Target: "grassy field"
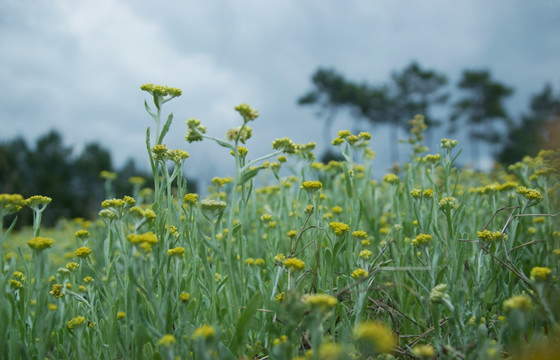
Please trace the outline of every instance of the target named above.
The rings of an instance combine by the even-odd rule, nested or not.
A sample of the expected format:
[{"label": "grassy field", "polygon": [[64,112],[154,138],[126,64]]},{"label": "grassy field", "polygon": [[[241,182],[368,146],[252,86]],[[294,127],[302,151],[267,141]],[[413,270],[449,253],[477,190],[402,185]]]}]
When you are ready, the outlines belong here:
[{"label": "grassy field", "polygon": [[[428,154],[422,143],[425,126],[421,115],[411,121],[411,160],[376,182],[370,175],[375,154],[368,148],[370,134],[340,131],[332,143],[346,160],[324,164],[315,161],[313,144],[296,144],[286,137],[273,141],[271,154],[255,155],[242,145],[252,136],[251,121],[258,121],[258,112],[244,103],[235,108],[241,118],[239,127],[227,130],[225,139],[210,136],[199,119],[187,119],[186,141],[214,141],[236,165],[233,176],[213,179],[206,199],[191,193],[183,175],[190,155],[182,149],[168,149],[163,141],[173,118],[163,112],[164,103],[182,94],[179,89],[147,84],[141,87],[153,97],[153,105],[144,104],[155,125],[147,130],[146,145],[154,178],[152,185],[133,178],[137,190],[128,197],[104,200],[97,220],[61,221],[56,229],[41,229],[41,216],[51,199],[39,196],[26,199],[14,194],[0,194],[1,243],[0,302],[0,357],[7,359],[101,359],[452,359],[553,358],[560,350],[558,319],[560,315],[558,265],[560,259],[559,186],[560,151],[546,151],[507,168],[483,174],[454,166],[460,147],[455,140],[442,139],[437,152]],[[30,207],[35,215],[34,228],[15,233],[4,219],[24,206]],[[254,186],[257,175],[269,182],[267,186]],[[112,173],[103,173],[110,190]]]}]

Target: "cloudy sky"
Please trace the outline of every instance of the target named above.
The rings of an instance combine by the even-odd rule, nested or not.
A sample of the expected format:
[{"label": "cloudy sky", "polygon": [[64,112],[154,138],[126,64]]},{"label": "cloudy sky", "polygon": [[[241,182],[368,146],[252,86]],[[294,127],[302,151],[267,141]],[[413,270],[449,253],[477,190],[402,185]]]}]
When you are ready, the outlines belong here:
[{"label": "cloudy sky", "polygon": [[[407,0],[365,1],[291,0],[274,1],[256,0],[163,1],[131,0],[0,0],[0,141],[22,134],[31,142],[50,129],[58,129],[77,153],[88,142],[97,141],[111,149],[117,166],[132,156],[140,166],[146,166],[145,129],[152,124],[142,105],[147,94],[138,90],[141,84],[148,82],[180,87],[184,95],[167,104],[167,110],[174,113],[175,120],[165,142],[170,147],[189,151],[190,176],[225,176],[231,171],[229,154],[214,143],[188,144],[184,141],[187,117],[199,117],[212,135],[223,136],[228,128],[239,125],[240,120],[232,107],[244,101],[259,110],[261,117],[253,123],[254,137],[247,146],[254,157],[268,153],[273,138],[287,136],[298,142],[317,141],[320,149],[324,148],[320,119],[315,118],[313,109],[296,106],[297,98],[311,89],[310,76],[319,67],[333,67],[350,79],[375,83],[387,82],[391,72],[402,69],[413,60],[446,74],[454,85],[463,69],[489,69],[495,78],[515,87],[516,93],[507,103],[513,114],[526,109],[529,97],[549,82],[560,89],[560,1],[486,0]],[[386,129],[373,129],[372,147],[377,153],[378,175],[389,165]],[[352,128],[349,117],[342,114],[332,129]]]}]

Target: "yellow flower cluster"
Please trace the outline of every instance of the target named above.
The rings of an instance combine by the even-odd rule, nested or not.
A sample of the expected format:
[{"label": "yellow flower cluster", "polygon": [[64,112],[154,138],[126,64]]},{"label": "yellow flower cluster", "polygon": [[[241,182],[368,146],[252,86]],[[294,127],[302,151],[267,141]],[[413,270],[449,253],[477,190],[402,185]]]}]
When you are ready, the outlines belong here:
[{"label": "yellow flower cluster", "polygon": [[441,146],[443,149],[450,150],[457,146],[458,142],[457,140],[453,140],[444,138],[442,139],[441,140]]},{"label": "yellow flower cluster", "polygon": [[391,184],[397,184],[399,183],[399,179],[397,175],[390,173],[389,173],[384,176],[383,181],[388,183]]},{"label": "yellow flower cluster", "polygon": [[362,250],[359,254],[360,258],[365,259],[366,259],[366,260],[370,258],[372,254],[372,252],[366,249],[367,250]]},{"label": "yellow flower cluster", "polygon": [[281,337],[273,340],[272,345],[275,346],[287,343],[287,342],[288,339],[286,335],[281,335]]},{"label": "yellow flower cluster", "polygon": [[79,265],[78,263],[74,262],[70,262],[66,264],[66,268],[72,272],[74,272],[78,269]]},{"label": "yellow flower cluster", "polygon": [[[495,231],[493,232],[486,229],[482,231],[478,231],[477,234],[478,238],[483,240],[490,241],[495,241],[501,239],[501,231]],[[508,238],[506,234],[504,234],[504,238]]]},{"label": "yellow flower cluster", "polygon": [[54,240],[50,238],[47,238],[38,236],[28,241],[28,246],[34,250],[39,251],[41,251],[45,249],[50,248],[54,245]]},{"label": "yellow flower cluster", "polygon": [[526,198],[531,201],[539,202],[543,200],[543,197],[539,191],[535,189],[529,189],[523,186],[520,186],[516,188],[516,192],[522,195]]},{"label": "yellow flower cluster", "polygon": [[200,338],[205,339],[211,339],[215,337],[216,332],[214,327],[209,325],[202,325],[201,327],[197,328],[194,332],[192,336],[195,340]]},{"label": "yellow flower cluster", "polygon": [[384,324],[373,321],[368,321],[357,325],[354,331],[355,338],[361,343],[367,347],[368,353],[377,354],[390,353],[397,344],[397,340],[396,337],[390,329],[386,326]]},{"label": "yellow flower cluster", "polygon": [[122,311],[118,311],[116,316],[117,320],[120,320],[126,318],[126,313]]},{"label": "yellow flower cluster", "polygon": [[356,230],[358,231],[353,231],[352,234],[353,237],[359,239],[363,239],[367,238],[367,233],[365,231],[361,230]]},{"label": "yellow flower cluster", "polygon": [[312,294],[304,296],[304,300],[307,305],[313,308],[317,308],[321,311],[325,311],[337,305],[338,301],[335,297],[327,294]]},{"label": "yellow flower cluster", "polygon": [[53,284],[52,289],[49,293],[54,297],[56,298],[60,298],[64,296],[64,291],[63,293],[64,286],[61,284]]},{"label": "yellow flower cluster", "polygon": [[255,259],[251,258],[247,258],[245,261],[245,264],[252,266],[264,266],[266,263],[264,259],[260,258]]},{"label": "yellow flower cluster", "polygon": [[85,325],[85,317],[81,316],[78,316],[68,321],[67,325],[68,329],[72,330],[72,329]]},{"label": "yellow flower cluster", "polygon": [[184,257],[185,249],[184,247],[175,247],[175,248],[167,250],[167,255],[170,256],[175,256],[179,258],[180,258]]},{"label": "yellow flower cluster", "polygon": [[160,85],[155,85],[151,83],[147,83],[142,85],[141,85],[140,89],[149,93],[155,97],[163,97],[168,96],[172,97],[177,97],[182,95],[182,90],[178,88]]},{"label": "yellow flower cluster", "polygon": [[25,200],[25,205],[33,209],[39,208],[37,207],[41,205],[46,205],[50,203],[52,200],[50,197],[38,195],[34,195]]},{"label": "yellow flower cluster", "polygon": [[181,292],[179,296],[180,300],[183,302],[188,302],[190,300],[191,296],[191,294],[186,292]]},{"label": "yellow flower cluster", "polygon": [[334,231],[337,236],[340,236],[345,233],[349,231],[350,229],[348,225],[340,222],[331,222],[330,224],[329,222],[329,227]]},{"label": "yellow flower cluster", "polygon": [[412,245],[415,247],[426,245],[428,245],[432,240],[432,236],[429,234],[418,234],[415,239],[412,240]]},{"label": "yellow flower cluster", "polygon": [[452,209],[456,209],[458,206],[456,198],[452,197],[445,197],[439,201],[439,208],[442,209],[448,209],[448,208]]},{"label": "yellow flower cluster", "polygon": [[365,277],[369,276],[369,274],[366,270],[362,268],[357,268],[359,269],[354,270],[351,275],[352,278],[357,279],[365,278]]},{"label": "yellow flower cluster", "polygon": [[173,346],[176,342],[176,338],[171,334],[164,334],[158,341],[158,346],[166,347],[170,348],[169,347]]},{"label": "yellow flower cluster", "polygon": [[272,143],[272,148],[275,150],[280,150],[284,152],[285,153],[292,154],[296,153],[297,148],[295,143],[290,139],[286,137],[279,139],[275,139]]},{"label": "yellow flower cluster", "polygon": [[137,245],[146,253],[152,252],[151,251],[152,246],[158,243],[158,239],[156,235],[152,232],[148,232],[143,234],[132,234],[128,235],[128,239],[133,245]]},{"label": "yellow flower cluster", "polygon": [[183,198],[183,200],[185,203],[189,203],[193,205],[197,205],[198,203],[198,194],[194,193],[188,193]]},{"label": "yellow flower cluster", "polygon": [[527,295],[523,294],[521,295],[517,295],[510,298],[504,301],[502,305],[504,312],[508,312],[514,309],[525,310],[530,310],[534,307],[533,306],[531,299]]},{"label": "yellow flower cluster", "polygon": [[301,183],[301,188],[309,192],[313,192],[318,190],[322,188],[322,183],[319,181],[305,181]]},{"label": "yellow flower cluster", "polygon": [[84,258],[90,255],[92,251],[90,248],[84,246],[79,248],[74,252],[77,257]]},{"label": "yellow flower cluster", "polygon": [[417,345],[411,350],[414,355],[423,359],[429,359],[434,357],[436,353],[435,349],[432,345],[428,344],[429,345]]},{"label": "yellow flower cluster", "polygon": [[245,123],[246,122],[251,121],[256,119],[259,115],[258,111],[250,107],[248,104],[243,103],[238,105],[234,108],[243,118]]},{"label": "yellow flower cluster", "polygon": [[304,269],[305,265],[305,263],[301,260],[297,258],[289,258],[284,261],[284,266],[288,269],[294,271],[298,271]]},{"label": "yellow flower cluster", "polygon": [[99,174],[100,177],[107,180],[113,180],[117,178],[117,174],[113,172],[105,170],[102,170]]},{"label": "yellow flower cluster", "polygon": [[22,195],[18,194],[0,194],[0,217],[1,217],[20,211],[25,204],[25,201]]},{"label": "yellow flower cluster", "polygon": [[84,240],[90,237],[90,235],[89,231],[85,230],[79,230],[75,232],[74,236],[80,239]]},{"label": "yellow flower cluster", "polygon": [[550,268],[546,267],[533,267],[531,270],[530,275],[530,279],[535,282],[537,281],[539,282],[543,282],[547,281],[550,277],[552,271]]}]

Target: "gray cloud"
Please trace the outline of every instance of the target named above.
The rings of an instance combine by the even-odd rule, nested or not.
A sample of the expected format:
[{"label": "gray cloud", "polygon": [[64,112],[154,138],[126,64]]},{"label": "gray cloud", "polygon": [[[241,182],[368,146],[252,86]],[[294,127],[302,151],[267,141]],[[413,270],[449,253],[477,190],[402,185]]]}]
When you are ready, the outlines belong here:
[{"label": "gray cloud", "polygon": [[[112,150],[118,163],[130,157],[145,165],[144,129],[151,124],[142,104],[148,97],[138,89],[144,81],[182,87],[184,95],[170,102],[168,109],[175,114],[175,122],[166,141],[169,147],[179,147],[191,152],[192,175],[226,175],[231,169],[228,152],[210,143],[188,145],[184,140],[186,117],[199,117],[208,127],[210,133],[221,136],[240,120],[232,107],[245,101],[259,110],[262,116],[254,124],[255,137],[249,143],[250,153],[256,156],[268,152],[274,137],[289,136],[298,142],[317,141],[322,149],[321,121],[314,118],[312,109],[297,107],[296,99],[310,88],[310,75],[318,66],[332,66],[353,79],[380,83],[387,80],[391,71],[401,69],[412,60],[445,73],[455,82],[463,68],[488,67],[498,79],[516,87],[516,94],[510,103],[511,110],[518,112],[525,108],[530,94],[539,90],[546,80],[557,84],[560,71],[560,26],[558,6],[552,1],[521,2],[454,1],[329,2],[321,1],[207,1],[165,2],[104,0],[81,2],[5,0],[5,10],[0,19],[0,75],[1,140],[21,133],[32,140],[52,127],[61,130],[66,140],[78,149],[88,141],[99,141]],[[388,146],[384,128],[374,129],[372,146],[378,153],[378,173],[388,166],[388,156],[382,151]],[[343,113],[332,130],[351,127],[353,122]]]}]

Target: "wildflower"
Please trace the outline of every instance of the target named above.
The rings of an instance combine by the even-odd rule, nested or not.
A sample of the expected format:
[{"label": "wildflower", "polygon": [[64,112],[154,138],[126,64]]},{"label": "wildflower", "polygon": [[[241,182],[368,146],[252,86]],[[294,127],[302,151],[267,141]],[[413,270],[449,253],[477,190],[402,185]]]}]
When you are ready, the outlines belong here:
[{"label": "wildflower", "polygon": [[91,254],[92,250],[89,248],[84,246],[79,248],[75,251],[75,254],[77,257],[84,258]]},{"label": "wildflower", "polygon": [[117,175],[116,173],[110,171],[104,170],[102,170],[99,174],[100,177],[107,180],[112,180],[116,179]]},{"label": "wildflower", "polygon": [[548,280],[552,272],[550,268],[546,267],[533,267],[530,273],[530,279],[535,282],[544,282]]},{"label": "wildflower", "polygon": [[265,260],[261,258],[257,258],[255,261],[255,265],[258,266],[264,266],[266,264]]},{"label": "wildflower", "polygon": [[272,220],[272,216],[269,214],[265,214],[260,217],[261,221],[265,222],[265,223],[270,221]]},{"label": "wildflower", "polygon": [[370,140],[371,138],[371,134],[367,132],[360,132],[358,135],[358,137],[364,140]]},{"label": "wildflower", "polygon": [[149,223],[153,222],[156,218],[156,214],[153,210],[149,209],[146,209],[144,212],[144,216]]},{"label": "wildflower", "polygon": [[444,299],[448,299],[450,297],[447,293],[447,289],[448,285],[446,284],[441,284],[437,285],[431,290],[430,295],[430,301],[433,303],[441,303]]},{"label": "wildflower", "polygon": [[144,185],[146,181],[143,177],[138,176],[134,176],[129,178],[129,183],[133,185],[142,186]]},{"label": "wildflower", "polygon": [[171,256],[175,256],[179,258],[185,257],[184,256],[185,248],[183,247],[175,247],[177,248],[169,249],[167,251],[167,255],[171,257]]},{"label": "wildflower", "polygon": [[207,218],[212,219],[221,215],[227,206],[226,202],[210,199],[204,199],[200,202],[200,206],[203,213]]},{"label": "wildflower", "polygon": [[82,326],[85,325],[85,317],[81,316],[78,316],[68,321],[67,325],[68,329],[70,329],[71,330]]},{"label": "wildflower", "polygon": [[458,207],[457,200],[453,197],[445,197],[439,201],[439,208],[442,209],[455,209]]},{"label": "wildflower", "polygon": [[250,266],[255,265],[255,261],[254,258],[248,258],[244,260],[245,264],[250,265]]},{"label": "wildflower", "polygon": [[41,205],[43,206],[41,209],[48,205],[52,200],[50,197],[38,195],[34,195],[25,200],[25,205],[35,210],[38,210]]},{"label": "wildflower", "polygon": [[366,270],[362,268],[358,268],[352,272],[351,277],[354,279],[360,279],[369,276],[369,274]]},{"label": "wildflower", "polygon": [[385,175],[383,181],[388,183],[391,184],[395,184],[399,183],[399,179],[397,175],[390,173]]},{"label": "wildflower", "polygon": [[342,207],[338,206],[335,206],[331,208],[331,211],[335,214],[341,214],[343,211]]},{"label": "wildflower", "polygon": [[337,236],[340,236],[346,232],[347,232],[350,230],[349,226],[343,223],[339,222],[331,222],[330,224],[329,222],[329,227],[334,231]]},{"label": "wildflower", "polygon": [[560,249],[558,248],[553,250],[553,254],[557,257],[560,258]]},{"label": "wildflower", "polygon": [[[318,353],[318,358],[326,360],[334,360],[345,359],[346,355],[343,348],[339,344],[331,342],[323,342],[320,347]],[[307,357],[312,359],[312,356]]]},{"label": "wildflower", "polygon": [[56,311],[57,310],[57,306],[55,304],[49,303],[48,304],[48,310],[52,311]]},{"label": "wildflower", "polygon": [[322,183],[319,181],[305,181],[301,183],[301,188],[305,190],[309,193],[313,193],[318,190],[322,188]]},{"label": "wildflower", "polygon": [[126,313],[122,311],[118,311],[116,316],[117,320],[120,320],[126,318]]},{"label": "wildflower", "polygon": [[0,218],[11,214],[20,211],[25,204],[25,201],[22,195],[18,194],[0,194]]},{"label": "wildflower", "polygon": [[422,158],[422,161],[426,163],[430,163],[435,164],[440,158],[441,157],[440,154],[434,154],[436,155],[429,154]]},{"label": "wildflower", "polygon": [[28,246],[34,250],[39,251],[52,247],[54,243],[53,239],[49,238],[41,237],[36,237],[28,241]]},{"label": "wildflower", "polygon": [[360,258],[364,259],[366,260],[370,258],[372,254],[372,252],[366,249],[367,250],[362,250],[359,254]]},{"label": "wildflower", "polygon": [[216,331],[214,327],[209,325],[202,325],[201,327],[197,328],[194,332],[192,336],[195,340],[200,338],[205,339],[211,339],[215,337],[216,333]]},{"label": "wildflower", "polygon": [[363,239],[367,238],[367,234],[366,232],[362,230],[357,230],[359,231],[353,231],[352,234],[353,237],[359,239]]},{"label": "wildflower", "polygon": [[177,97],[182,95],[182,90],[178,88],[160,85],[155,85],[151,83],[148,83],[141,85],[140,89],[149,93],[155,98],[161,98],[169,96],[171,97],[162,101],[164,102],[168,101],[172,98]]},{"label": "wildflower", "polygon": [[[496,231],[492,232],[486,229],[485,230],[476,232],[479,239],[488,241],[490,242],[495,241],[501,239],[502,234],[501,231]],[[508,238],[506,234],[504,234],[504,238]]]},{"label": "wildflower", "polygon": [[422,194],[422,193],[420,189],[414,189],[410,191],[410,195],[415,198],[420,198]]},{"label": "wildflower", "polygon": [[397,344],[397,339],[390,329],[383,324],[372,321],[367,321],[356,326],[354,333],[355,338],[363,345],[364,349],[367,354],[375,354],[390,353]]},{"label": "wildflower", "polygon": [[284,254],[282,253],[280,253],[273,257],[274,262],[283,262],[285,259],[286,258]]},{"label": "wildflower", "polygon": [[90,235],[89,231],[85,230],[79,230],[75,232],[74,236],[82,240],[88,239],[90,236]]},{"label": "wildflower", "polygon": [[339,131],[338,131],[337,135],[338,137],[343,139],[347,137],[352,135],[350,131],[348,130],[341,130]]},{"label": "wildflower", "polygon": [[444,138],[442,139],[441,140],[441,146],[443,149],[450,150],[457,146],[458,142],[457,140],[452,140]]},{"label": "wildflower", "polygon": [[427,245],[432,241],[432,236],[428,234],[418,234],[415,239],[412,240],[412,245],[415,247]]},{"label": "wildflower", "polygon": [[276,296],[276,300],[279,302],[283,302],[284,301],[286,296],[285,292],[281,292]]},{"label": "wildflower", "polygon": [[83,280],[83,282],[87,284],[88,283],[94,282],[93,281],[94,279],[90,276],[86,276]]},{"label": "wildflower", "polygon": [[502,305],[504,312],[509,312],[514,309],[525,310],[530,310],[534,307],[531,300],[528,295],[523,294],[521,295],[517,295],[510,298],[504,301]]},{"label": "wildflower", "polygon": [[16,289],[16,290],[23,287],[22,283],[19,281],[11,278],[10,283],[11,288]]},{"label": "wildflower", "polygon": [[429,345],[417,345],[412,349],[412,353],[416,356],[424,359],[428,359],[434,357],[436,353],[435,349],[432,345],[428,344]]},{"label": "wildflower", "polygon": [[148,233],[140,234],[129,234],[127,238],[131,243],[137,245],[135,244],[147,243],[153,245],[157,243],[158,243],[158,239],[156,235],[152,232],[146,232]]},{"label": "wildflower", "polygon": [[432,198],[433,196],[433,190],[431,189],[425,189],[423,192],[423,196],[426,198]]},{"label": "wildflower", "polygon": [[14,271],[13,273],[13,277],[19,279],[25,279],[24,274],[22,272],[18,271]]},{"label": "wildflower", "polygon": [[349,135],[351,136],[346,137],[346,141],[351,145],[353,145],[359,140],[358,136],[354,135]]},{"label": "wildflower", "polygon": [[287,337],[286,335],[281,335],[281,337],[273,340],[272,345],[275,346],[279,345],[284,344],[286,343],[288,338]]},{"label": "wildflower", "polygon": [[87,288],[85,286],[81,285],[80,285],[78,289],[80,290],[78,291],[85,292],[87,291]]},{"label": "wildflower", "polygon": [[337,305],[338,301],[335,297],[327,294],[312,294],[304,297],[304,300],[307,305],[311,307],[316,308],[323,312]]},{"label": "wildflower", "polygon": [[112,211],[107,209],[103,209],[97,214],[104,219],[111,220],[116,218],[118,216]]},{"label": "wildflower", "polygon": [[234,108],[243,118],[245,123],[246,122],[251,121],[256,119],[259,115],[258,111],[252,108],[248,105],[244,103],[238,105]]},{"label": "wildflower", "polygon": [[172,346],[176,343],[176,339],[173,335],[169,334],[165,334],[159,339],[157,345],[160,346],[164,347],[168,347],[168,348]]},{"label": "wildflower", "polygon": [[191,297],[191,294],[186,292],[181,292],[179,296],[179,299],[184,303],[189,301]]},{"label": "wildflower", "polygon": [[543,197],[539,191],[535,189],[529,189],[523,186],[520,186],[516,188],[516,192],[522,195],[526,198],[531,201],[539,202],[543,200]]},{"label": "wildflower", "polygon": [[296,146],[294,142],[290,139],[286,137],[279,139],[275,139],[272,144],[272,148],[275,150],[282,150],[284,153],[293,154],[296,152]]},{"label": "wildflower", "polygon": [[288,269],[294,271],[298,271],[304,269],[305,265],[305,263],[301,260],[297,258],[289,258],[284,261],[284,266]]}]

